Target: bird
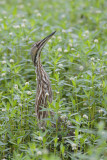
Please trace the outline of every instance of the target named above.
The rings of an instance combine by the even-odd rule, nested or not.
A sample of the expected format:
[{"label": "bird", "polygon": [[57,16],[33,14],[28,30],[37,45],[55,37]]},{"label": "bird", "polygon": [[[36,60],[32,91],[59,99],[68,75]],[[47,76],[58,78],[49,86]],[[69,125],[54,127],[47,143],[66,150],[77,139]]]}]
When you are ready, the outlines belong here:
[{"label": "bird", "polygon": [[[43,119],[48,117],[49,113],[46,109],[47,108],[49,103],[52,103],[52,90],[50,81],[48,75],[44,69],[43,67],[40,59],[42,50],[46,44],[52,37],[54,35],[56,31],[53,32],[43,39],[34,43],[31,49],[31,55],[32,61],[36,69],[35,71],[36,71],[37,87],[36,93],[35,106],[35,110],[37,118],[39,121],[43,120]],[[45,110],[42,109],[46,108],[45,109]]]}]

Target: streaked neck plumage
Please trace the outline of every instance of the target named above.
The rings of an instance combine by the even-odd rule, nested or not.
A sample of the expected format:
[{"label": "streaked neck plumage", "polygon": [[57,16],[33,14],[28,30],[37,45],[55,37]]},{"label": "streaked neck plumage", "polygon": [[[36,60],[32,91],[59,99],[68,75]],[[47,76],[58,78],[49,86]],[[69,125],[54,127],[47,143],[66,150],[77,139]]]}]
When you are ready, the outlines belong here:
[{"label": "streaked neck plumage", "polygon": [[43,109],[40,107],[46,108],[48,104],[48,100],[51,104],[52,100],[52,92],[51,85],[49,79],[49,78],[42,65],[40,59],[40,57],[39,57],[36,65],[36,69],[37,83],[37,89],[36,98],[36,102],[35,106],[36,108],[36,112],[38,116],[38,119],[42,119],[43,117],[45,118],[48,114],[48,112],[46,111],[41,112],[40,110]]}]

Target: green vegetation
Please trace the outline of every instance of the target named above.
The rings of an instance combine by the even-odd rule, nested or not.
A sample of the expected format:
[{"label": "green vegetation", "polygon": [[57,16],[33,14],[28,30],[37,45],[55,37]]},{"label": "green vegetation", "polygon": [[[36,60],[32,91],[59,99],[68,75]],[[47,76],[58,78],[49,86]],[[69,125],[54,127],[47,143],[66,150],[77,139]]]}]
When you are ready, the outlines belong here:
[{"label": "green vegetation", "polygon": [[[12,0],[0,1],[0,159],[17,160],[77,160],[105,160],[107,156],[107,147],[106,143],[107,135],[106,127],[107,117],[107,42],[107,23],[106,19],[107,15],[107,11],[106,0],[58,0],[32,0],[28,1],[20,0],[16,1]],[[30,52],[31,46],[34,42],[42,39],[55,30],[57,31],[55,35],[48,43],[42,52],[41,57],[42,62],[51,80],[53,93],[53,103],[49,106],[55,113],[55,117],[53,121],[57,124],[57,120],[59,116],[63,119],[67,119],[66,121],[67,125],[72,124],[72,127],[67,128],[62,124],[59,129],[51,127],[49,122],[50,118],[47,119],[47,126],[44,132],[38,128],[37,121],[35,114],[36,77],[35,73],[35,69],[31,60]],[[73,137],[68,133],[73,130],[75,136]]]}]

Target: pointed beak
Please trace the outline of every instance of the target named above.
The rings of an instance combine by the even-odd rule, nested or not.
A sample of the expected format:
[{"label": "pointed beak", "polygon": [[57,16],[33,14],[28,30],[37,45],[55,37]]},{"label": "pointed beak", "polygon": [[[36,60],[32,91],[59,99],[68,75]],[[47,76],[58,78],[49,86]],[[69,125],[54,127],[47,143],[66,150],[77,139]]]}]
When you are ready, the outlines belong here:
[{"label": "pointed beak", "polygon": [[43,48],[49,39],[54,35],[56,31],[53,32],[49,35],[40,41],[39,40],[38,49]]}]

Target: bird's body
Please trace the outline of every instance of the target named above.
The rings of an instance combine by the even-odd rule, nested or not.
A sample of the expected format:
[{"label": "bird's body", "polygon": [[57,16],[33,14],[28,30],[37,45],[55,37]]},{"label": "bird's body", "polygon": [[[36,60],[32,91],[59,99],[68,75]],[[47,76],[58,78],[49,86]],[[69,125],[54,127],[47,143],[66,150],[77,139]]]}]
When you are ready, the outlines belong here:
[{"label": "bird's body", "polygon": [[44,118],[46,118],[48,115],[48,111],[46,111],[47,105],[48,107],[48,102],[51,103],[52,101],[52,91],[50,82],[48,76],[43,67],[40,60],[41,51],[42,49],[50,38],[54,35],[55,32],[52,33],[48,36],[42,40],[38,42],[35,43],[32,47],[31,52],[32,60],[34,64],[34,65],[36,68],[37,84],[37,90],[36,95],[35,108],[36,114],[38,119],[41,120]]},{"label": "bird's body", "polygon": [[37,86],[36,99],[35,106],[35,110],[37,114],[38,119],[40,119],[40,120],[47,117],[48,116],[48,112],[46,111],[41,111],[42,109],[47,107],[48,103],[49,100],[49,103],[52,103],[52,91],[50,82],[47,74],[43,68],[42,64],[40,63],[42,62],[38,62],[37,66],[36,67],[37,82]]},{"label": "bird's body", "polygon": [[[38,124],[40,128],[44,128],[45,123],[46,124],[43,120],[42,123],[40,121],[47,117],[48,117],[49,113],[50,114],[54,117],[54,113],[51,111],[50,113],[49,110],[47,108],[49,103],[52,103],[52,92],[51,85],[49,79],[49,78],[42,65],[40,59],[40,57],[42,49],[50,38],[56,33],[54,32],[52,33],[48,36],[42,40],[37,42],[32,46],[31,50],[31,54],[32,60],[36,69],[37,85],[36,99],[35,104],[35,110],[37,117],[39,121],[39,124]],[[56,128],[56,126],[57,126],[64,123],[64,127],[67,128],[69,127],[66,124],[66,119],[67,121],[66,117],[64,120],[59,116],[57,120],[55,121],[59,124],[57,125],[54,123],[52,123],[52,126]],[[72,134],[71,132],[70,135]],[[59,128],[60,130],[60,127]]]}]

